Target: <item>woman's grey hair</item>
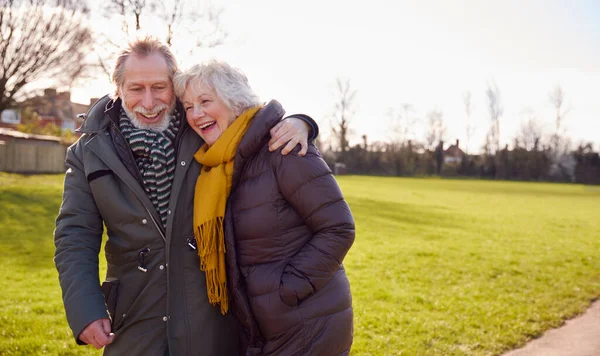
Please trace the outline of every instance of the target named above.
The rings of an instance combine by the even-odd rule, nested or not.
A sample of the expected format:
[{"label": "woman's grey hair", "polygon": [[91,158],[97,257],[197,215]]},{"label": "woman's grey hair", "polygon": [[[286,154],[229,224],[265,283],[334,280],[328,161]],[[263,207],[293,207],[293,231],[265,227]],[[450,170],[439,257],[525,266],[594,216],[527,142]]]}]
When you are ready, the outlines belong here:
[{"label": "woman's grey hair", "polygon": [[150,36],[136,39],[135,41],[129,43],[128,46],[121,51],[117,59],[114,70],[112,74],[112,80],[116,87],[115,96],[117,98],[119,89],[123,85],[125,78],[124,79],[125,64],[127,59],[132,55],[146,57],[156,53],[162,55],[166,62],[169,69],[169,78],[171,81],[178,70],[178,66],[174,56],[169,47],[157,39]]},{"label": "woman's grey hair", "polygon": [[192,66],[189,70],[182,72],[176,74],[173,80],[176,94],[181,98],[188,87],[196,85],[200,82],[212,89],[216,94],[232,111],[234,115],[238,116],[247,109],[258,105],[261,103],[260,99],[250,86],[246,75],[240,70],[231,66],[227,62],[216,60],[210,61]]}]

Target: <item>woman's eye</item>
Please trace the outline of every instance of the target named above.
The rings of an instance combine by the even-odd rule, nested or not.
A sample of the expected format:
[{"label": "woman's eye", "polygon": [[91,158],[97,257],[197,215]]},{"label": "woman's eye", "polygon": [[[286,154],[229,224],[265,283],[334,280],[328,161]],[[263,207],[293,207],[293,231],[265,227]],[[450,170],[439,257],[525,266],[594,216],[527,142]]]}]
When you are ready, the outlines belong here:
[{"label": "woman's eye", "polygon": [[184,110],[187,111],[193,107],[189,106],[188,107],[184,107]]}]

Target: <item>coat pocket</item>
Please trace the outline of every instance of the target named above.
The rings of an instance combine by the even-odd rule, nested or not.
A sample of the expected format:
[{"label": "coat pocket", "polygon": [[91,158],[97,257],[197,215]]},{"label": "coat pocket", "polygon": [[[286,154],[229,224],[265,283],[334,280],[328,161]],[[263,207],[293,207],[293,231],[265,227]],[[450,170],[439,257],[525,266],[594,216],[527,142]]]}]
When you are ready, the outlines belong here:
[{"label": "coat pocket", "polygon": [[262,334],[268,340],[279,334],[289,330],[303,321],[298,307],[290,307],[282,301],[279,294],[279,289],[264,295],[252,297],[250,300],[250,306]]},{"label": "coat pocket", "polygon": [[101,288],[104,297],[107,310],[111,319],[111,324],[114,329],[115,324],[117,300],[118,294],[119,280],[112,280],[110,281],[106,281],[102,283]]},{"label": "coat pocket", "polygon": [[297,306],[305,299],[314,293],[314,289],[310,281],[299,272],[296,268],[289,264],[284,269],[280,281],[279,291],[282,302],[291,307]]}]

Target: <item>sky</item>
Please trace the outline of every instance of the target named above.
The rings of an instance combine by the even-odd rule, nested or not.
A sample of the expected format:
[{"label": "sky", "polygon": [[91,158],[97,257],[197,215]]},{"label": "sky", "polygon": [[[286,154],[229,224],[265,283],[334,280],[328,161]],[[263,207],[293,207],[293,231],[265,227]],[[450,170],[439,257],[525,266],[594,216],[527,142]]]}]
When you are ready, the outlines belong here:
[{"label": "sky", "polygon": [[[469,152],[479,151],[490,124],[485,93],[487,83],[495,83],[499,89],[504,112],[500,120],[501,145],[511,143],[525,117],[532,114],[539,120],[546,134],[551,134],[554,123],[554,112],[549,100],[549,92],[559,84],[565,92],[565,108],[569,110],[564,123],[573,142],[590,141],[600,148],[600,134],[596,120],[600,118],[600,100],[596,99],[600,84],[600,1],[520,0],[443,0],[395,1],[373,0],[358,2],[335,0],[288,1],[284,0],[214,0],[212,4],[223,9],[221,22],[228,35],[224,45],[199,51],[193,55],[183,53],[187,43],[193,45],[195,38],[178,38],[178,61],[183,69],[212,57],[225,60],[244,71],[253,87],[263,100],[278,99],[289,114],[300,112],[310,115],[319,123],[325,140],[330,130],[336,97],[335,92],[336,77],[347,79],[357,92],[351,124],[352,132],[351,142],[359,142],[364,133],[370,142],[392,139],[390,111],[398,112],[403,104],[408,103],[414,108],[410,137],[423,142],[427,125],[427,113],[433,110],[441,111],[447,129],[446,142],[460,141],[464,149],[468,142]],[[72,89],[72,100],[84,103],[113,90],[105,76]],[[476,129],[469,143],[466,138],[466,117],[462,97],[467,90],[472,94],[471,123]],[[91,22],[101,24],[118,39],[119,24],[105,20]]]}]

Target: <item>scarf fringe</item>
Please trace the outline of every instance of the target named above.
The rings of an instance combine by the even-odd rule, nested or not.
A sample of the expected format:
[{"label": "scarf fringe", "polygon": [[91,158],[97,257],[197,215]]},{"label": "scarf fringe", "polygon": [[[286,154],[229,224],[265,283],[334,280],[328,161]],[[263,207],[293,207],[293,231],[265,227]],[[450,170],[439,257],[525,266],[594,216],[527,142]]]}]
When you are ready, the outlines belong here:
[{"label": "scarf fringe", "polygon": [[223,315],[227,314],[228,308],[228,294],[225,280],[222,282],[217,279],[218,271],[216,270],[212,270],[210,271],[206,271],[207,289],[208,298],[211,305],[216,306],[218,303],[220,306],[220,310]]},{"label": "scarf fringe", "polygon": [[[206,276],[207,292],[209,301],[213,306],[220,304],[221,313],[224,315],[228,310],[228,297],[224,254],[226,253],[224,241],[224,228],[224,217],[217,217],[201,224],[195,231],[195,236],[198,248],[198,254],[200,258],[200,269],[205,272]],[[212,267],[210,270],[208,266]]]}]

